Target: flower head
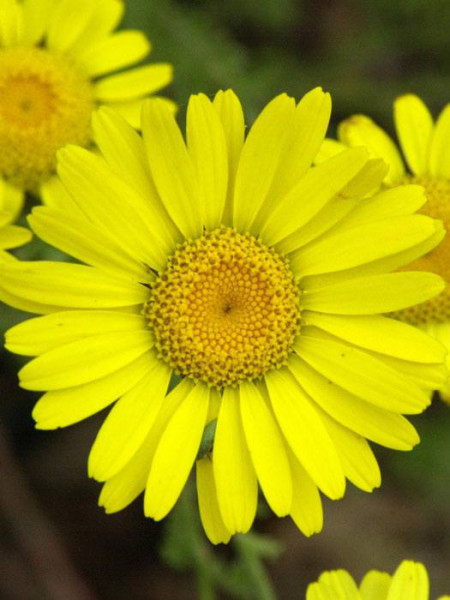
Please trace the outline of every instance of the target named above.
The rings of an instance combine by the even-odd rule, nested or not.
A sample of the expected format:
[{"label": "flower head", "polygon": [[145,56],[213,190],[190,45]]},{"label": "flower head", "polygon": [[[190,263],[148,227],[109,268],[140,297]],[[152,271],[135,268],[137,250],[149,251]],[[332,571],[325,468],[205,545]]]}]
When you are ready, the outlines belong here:
[{"label": "flower head", "polygon": [[[307,591],[306,600],[362,600],[429,600],[429,581],[426,569],[422,563],[404,560],[391,577],[388,573],[377,571],[371,571],[367,573],[358,587],[350,574],[344,570],[329,571],[322,573],[317,582],[310,584]],[[442,596],[438,600],[449,600],[450,596]]]},{"label": "flower head", "polygon": [[[442,220],[447,231],[450,226],[450,105],[446,106],[435,123],[428,109],[419,97],[409,94],[396,99],[394,106],[394,114],[397,133],[405,162],[392,139],[368,117],[361,115],[355,115],[341,123],[338,129],[339,142],[326,140],[321,152],[321,157],[329,157],[347,147],[367,146],[372,156],[381,157],[389,166],[389,170],[384,180],[384,186],[388,187],[406,184],[420,184],[425,190],[428,202],[420,208],[420,212]],[[447,235],[437,247],[424,245],[411,255],[412,262],[408,269],[429,271],[439,274],[446,283],[446,288],[441,294],[425,303],[400,311],[395,315],[400,319],[424,328],[450,349],[450,236]],[[450,400],[450,384],[440,391],[444,399]]]},{"label": "flower head", "polygon": [[186,143],[168,106],[157,100],[148,100],[142,113],[142,137],[110,109],[101,109],[94,117],[93,128],[100,155],[72,146],[61,151],[58,171],[62,181],[52,187],[53,206],[36,207],[29,221],[37,235],[86,265],[44,262],[7,265],[1,270],[0,297],[28,311],[44,314],[9,330],[6,347],[17,353],[36,357],[19,373],[22,387],[46,392],[33,410],[38,428],[51,429],[77,422],[116,402],[99,432],[89,458],[89,475],[105,483],[99,500],[109,513],[122,509],[144,491],[144,514],[159,520],[170,512],[196,462],[200,512],[207,535],[214,542],[227,541],[234,532],[246,532],[254,521],[259,483],[271,508],[278,516],[290,515],[306,536],[322,529],[322,511],[319,490],[334,500],[344,494],[346,478],[368,492],[381,483],[378,465],[367,440],[400,450],[410,449],[419,441],[415,430],[401,414],[420,413],[429,403],[429,389],[442,385],[447,376],[442,345],[411,326],[380,315],[424,301],[443,290],[439,276],[422,272],[393,273],[399,264],[408,263],[410,249],[424,243],[436,243],[443,235],[442,225],[428,216],[413,214],[417,204],[424,201],[422,188],[408,185],[366,198],[380,183],[386,171],[381,160],[370,160],[366,149],[350,149],[316,167],[310,167],[326,132],[331,107],[329,95],[316,88],[298,103],[282,94],[266,106],[244,139],[244,118],[240,102],[231,91],[218,93],[212,103],[205,95],[192,96],[188,106]]},{"label": "flower head", "polygon": [[138,125],[140,108],[144,97],[169,83],[171,79],[171,66],[164,64],[142,66],[114,75],[115,71],[130,67],[145,58],[150,51],[150,44],[144,35],[137,31],[113,32],[122,17],[124,6],[122,0],[27,0],[13,0],[2,3],[0,40],[0,177],[19,188],[35,192],[41,190],[45,196],[45,183],[55,172],[57,150],[69,143],[87,146],[91,139],[90,121],[93,109],[99,104],[112,105],[134,125]]}]

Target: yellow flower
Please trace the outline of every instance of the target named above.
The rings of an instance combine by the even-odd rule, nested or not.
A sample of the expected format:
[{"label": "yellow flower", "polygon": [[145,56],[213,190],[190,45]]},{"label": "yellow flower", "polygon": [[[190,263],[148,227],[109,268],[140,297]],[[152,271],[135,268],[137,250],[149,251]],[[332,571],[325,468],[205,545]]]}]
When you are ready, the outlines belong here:
[{"label": "yellow flower", "polygon": [[324,137],[331,110],[330,96],[316,88],[297,103],[283,93],[266,106],[245,138],[243,110],[233,91],[219,92],[212,103],[205,95],[192,96],[187,109],[187,143],[168,107],[158,100],[148,100],[142,112],[142,137],[112,111],[103,108],[94,116],[93,129],[100,156],[76,146],[61,150],[58,172],[62,181],[52,187],[56,205],[35,208],[29,222],[38,236],[84,263],[34,262],[2,266],[0,277],[0,297],[25,310],[47,314],[14,327],[7,335],[7,348],[16,353],[37,357],[19,372],[23,388],[45,392],[32,413],[40,429],[51,429],[75,423],[116,402],[99,432],[89,457],[89,475],[104,483],[99,503],[110,513],[124,508],[145,490],[144,514],[159,521],[173,508],[196,462],[200,512],[207,535],[215,543],[228,540],[233,533],[248,531],[255,517],[259,484],[272,510],[279,516],[289,515],[307,536],[322,528],[322,509],[319,490],[334,500],[344,495],[346,478],[367,492],[380,484],[379,468],[367,440],[398,450],[409,450],[419,441],[416,431],[402,415],[420,413],[429,403],[429,388],[439,387],[446,379],[443,347],[422,331],[381,315],[428,299],[443,290],[439,276],[422,272],[391,273],[409,259],[410,251],[426,242],[435,243],[444,235],[441,223],[413,211],[424,199],[420,186],[400,187],[361,201],[385,176],[382,160],[370,160],[366,149],[350,149],[314,168],[310,166]]},{"label": "yellow flower", "polygon": [[46,195],[45,184],[55,171],[57,150],[69,143],[87,146],[91,139],[90,121],[93,109],[100,104],[113,106],[135,126],[139,123],[140,109],[144,98],[169,83],[172,77],[172,68],[166,64],[156,64],[134,68],[117,74],[113,73],[130,67],[145,58],[150,51],[150,43],[141,32],[129,30],[114,32],[123,15],[124,5],[121,0],[0,0],[0,177],[19,188]]},{"label": "yellow flower", "polygon": [[[320,153],[319,160],[333,155],[347,147],[366,145],[372,156],[382,157],[390,167],[384,181],[384,186],[394,186],[407,183],[418,184],[424,187],[427,195],[427,204],[421,208],[420,212],[442,220],[446,229],[450,228],[450,105],[446,105],[435,124],[429,111],[421,99],[414,95],[407,95],[397,98],[394,104],[394,115],[397,134],[406,162],[406,166],[393,140],[367,116],[355,115],[340,124],[338,131],[339,141],[326,140]],[[446,289],[434,299],[418,306],[412,307],[397,313],[398,318],[421,327],[434,336],[450,350],[450,237],[448,234],[437,248],[424,246],[416,256],[412,255],[411,260],[417,258],[408,268],[416,270],[423,270],[439,274],[446,281]],[[450,402],[450,382],[441,392],[441,397]]]},{"label": "yellow flower", "polygon": [[[427,571],[422,563],[404,560],[391,577],[388,573],[373,570],[367,573],[363,579],[359,588],[349,573],[344,570],[329,571],[322,573],[317,582],[309,584],[305,600],[429,600],[429,581]],[[441,596],[438,600],[450,600],[450,596]]]},{"label": "yellow flower", "polygon": [[11,260],[12,258],[5,250],[13,249],[26,243],[31,239],[31,232],[24,228],[12,225],[18,216],[21,210],[23,202],[23,196],[18,190],[0,179],[0,261],[7,259]]}]

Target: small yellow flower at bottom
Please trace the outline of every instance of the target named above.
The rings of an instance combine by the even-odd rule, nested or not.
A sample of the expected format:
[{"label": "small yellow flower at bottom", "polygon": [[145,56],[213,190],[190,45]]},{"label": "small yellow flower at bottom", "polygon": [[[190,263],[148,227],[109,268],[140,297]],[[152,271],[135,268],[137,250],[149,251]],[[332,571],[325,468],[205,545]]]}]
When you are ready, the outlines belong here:
[{"label": "small yellow flower at bottom", "polygon": [[[420,208],[420,212],[442,220],[447,231],[450,227],[450,104],[445,107],[435,123],[427,107],[420,98],[412,94],[407,94],[396,99],[394,106],[394,115],[397,134],[406,164],[393,140],[377,125],[369,118],[363,115],[355,115],[342,122],[338,129],[339,141],[325,140],[318,159],[332,156],[348,147],[361,146],[367,147],[372,156],[381,157],[389,166],[389,170],[382,184],[386,187],[408,184],[417,184],[424,187],[428,201]],[[448,360],[450,366],[450,234],[435,248],[424,245],[420,253],[411,255],[411,263],[407,269],[430,271],[438,274],[446,281],[446,288],[441,294],[426,302],[398,312],[395,316],[404,321],[418,326],[424,329],[445,345],[449,351]],[[450,381],[440,392],[443,399],[450,402]]]},{"label": "small yellow flower at bottom", "polygon": [[129,69],[148,55],[151,49],[149,41],[142,32],[129,30],[114,32],[124,13],[124,3],[120,0],[26,0],[10,0],[1,3],[0,54],[0,178],[20,189],[46,195],[46,182],[55,174],[57,150],[70,143],[88,146],[92,138],[90,123],[92,111],[101,104],[112,106],[134,126],[139,126],[139,116],[143,100],[169,83],[172,78],[172,67],[167,64],[153,64]]},{"label": "small yellow flower at bottom", "polygon": [[[311,166],[326,131],[331,111],[331,97],[317,88],[297,102],[283,93],[268,103],[247,134],[241,104],[233,92],[219,92],[212,101],[202,93],[189,99],[186,142],[169,107],[158,100],[148,100],[142,111],[142,137],[115,112],[104,108],[94,115],[93,127],[98,153],[71,146],[60,151],[59,181],[53,190],[61,205],[35,208],[29,220],[36,235],[85,264],[37,261],[0,266],[0,298],[17,307],[43,315],[12,328],[6,335],[7,349],[35,358],[19,372],[23,388],[45,392],[32,412],[39,428],[52,429],[76,423],[113,404],[89,455],[89,475],[104,483],[100,501],[108,513],[123,509],[144,491],[144,514],[159,521],[171,511],[196,464],[200,514],[207,534],[213,543],[226,542],[233,533],[249,531],[255,517],[259,485],[275,515],[290,516],[307,536],[321,530],[323,518],[319,490],[334,500],[343,497],[347,479],[367,492],[381,484],[380,470],[368,440],[396,450],[410,450],[420,439],[404,415],[421,413],[430,403],[429,390],[446,382],[445,348],[422,331],[381,315],[430,299],[444,288],[439,276],[423,272],[392,273],[399,261],[408,262],[408,252],[426,242],[436,244],[444,235],[442,224],[403,203],[404,187],[365,198],[381,182],[386,170],[381,160],[371,160],[364,148],[351,149],[317,167]],[[423,190],[416,185],[407,195],[423,202]]]},{"label": "small yellow flower at bottom", "polygon": [[[377,571],[370,571],[365,576],[358,587],[351,575],[346,570],[337,570],[324,572],[315,583],[309,584],[305,600],[429,600],[429,581],[426,569],[422,563],[404,560],[391,577],[388,573]],[[442,596],[437,600],[450,600],[450,596]]]}]

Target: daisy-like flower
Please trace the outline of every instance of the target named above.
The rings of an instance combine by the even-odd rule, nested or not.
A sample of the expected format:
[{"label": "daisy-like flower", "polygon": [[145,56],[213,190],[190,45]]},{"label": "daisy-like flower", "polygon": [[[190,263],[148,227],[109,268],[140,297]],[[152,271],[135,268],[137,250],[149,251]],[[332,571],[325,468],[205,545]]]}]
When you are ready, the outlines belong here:
[{"label": "daisy-like flower", "polygon": [[443,237],[442,223],[413,212],[425,200],[420,186],[403,186],[361,201],[386,175],[382,160],[371,160],[364,148],[350,149],[316,167],[310,167],[325,134],[331,110],[330,96],[316,88],[299,102],[282,94],[265,107],[245,139],[242,107],[233,92],[219,92],[212,103],[205,95],[192,96],[188,106],[186,143],[170,109],[159,100],[148,100],[142,114],[142,137],[110,109],[99,110],[92,124],[100,156],[76,146],[61,150],[58,170],[62,183],[52,189],[64,210],[49,206],[35,208],[29,222],[39,237],[86,264],[39,262],[4,265],[0,273],[0,297],[28,311],[47,314],[16,326],[7,333],[7,347],[13,352],[37,357],[19,372],[23,388],[46,392],[33,411],[38,428],[49,429],[71,425],[116,402],[100,430],[89,457],[89,474],[104,484],[99,503],[110,513],[124,508],[145,490],[144,512],[159,521],[173,508],[196,462],[200,514],[208,537],[216,544],[250,528],[255,516],[259,483],[269,505],[278,516],[289,515],[307,536],[322,528],[320,490],[334,500],[343,496],[346,478],[367,492],[380,484],[380,471],[367,440],[404,451],[417,444],[418,435],[402,414],[419,413],[429,404],[429,389],[441,386],[447,377],[443,346],[420,330],[380,315],[429,299],[444,288],[438,275],[421,272],[390,272],[410,259],[411,250]]},{"label": "daisy-like flower", "polygon": [[22,245],[28,242],[31,238],[31,232],[25,228],[13,225],[22,208],[23,200],[22,194],[15,188],[0,179],[0,261],[13,258],[6,251]]},{"label": "daisy-like flower", "polygon": [[140,31],[114,31],[123,16],[124,5],[121,0],[0,0],[0,177],[22,190],[45,194],[45,183],[55,171],[57,150],[69,143],[87,146],[91,139],[90,121],[93,109],[100,104],[113,106],[135,126],[139,123],[140,110],[144,97],[160,89],[171,81],[172,70],[169,64],[156,64],[129,69],[147,56],[150,51],[150,42]]},{"label": "daisy-like flower", "polygon": [[[405,162],[392,139],[368,117],[361,115],[356,115],[341,123],[338,130],[339,142],[326,140],[320,154],[324,157],[329,157],[347,147],[366,145],[372,156],[382,157],[390,167],[384,181],[384,186],[394,186],[407,183],[419,184],[425,188],[428,202],[421,208],[421,212],[442,220],[446,229],[450,227],[450,105],[446,106],[435,123],[428,109],[421,99],[414,95],[405,95],[397,99],[394,104],[395,126]],[[430,301],[400,312],[396,316],[404,321],[420,326],[433,335],[450,350],[450,236],[447,235],[443,242],[435,248],[424,245],[422,255],[408,267],[415,270],[423,270],[439,274],[446,281],[446,288],[440,295]],[[444,400],[450,402],[450,383],[440,392]]]},{"label": "daisy-like flower", "polygon": [[[373,570],[367,573],[358,587],[350,574],[344,570],[329,571],[322,573],[317,582],[310,584],[307,591],[306,600],[429,600],[429,579],[425,566],[421,563],[405,560],[400,565],[392,576],[387,573]],[[450,595],[442,596],[437,600],[450,600]]]}]

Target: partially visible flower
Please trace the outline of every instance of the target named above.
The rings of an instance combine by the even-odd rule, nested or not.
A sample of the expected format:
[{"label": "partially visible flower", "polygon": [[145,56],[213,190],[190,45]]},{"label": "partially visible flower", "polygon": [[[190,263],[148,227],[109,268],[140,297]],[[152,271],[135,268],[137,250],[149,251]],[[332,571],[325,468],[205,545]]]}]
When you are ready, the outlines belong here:
[{"label": "partially visible flower", "polygon": [[5,260],[10,260],[12,257],[6,251],[20,246],[28,242],[32,236],[31,232],[25,228],[13,225],[21,210],[23,202],[23,196],[18,190],[0,179],[0,261]]},{"label": "partially visible flower", "polygon": [[71,146],[60,151],[59,181],[51,191],[64,210],[49,206],[35,208],[29,222],[38,236],[85,264],[54,262],[23,262],[0,268],[0,299],[43,316],[22,323],[7,332],[7,349],[34,358],[19,373],[23,388],[45,392],[32,412],[39,428],[52,429],[81,421],[115,402],[96,439],[89,458],[89,474],[105,484],[99,501],[109,513],[121,510],[144,491],[144,514],[160,521],[175,504],[195,463],[201,517],[208,537],[216,544],[250,528],[256,513],[259,485],[275,515],[290,516],[307,536],[322,528],[322,506],[319,490],[332,499],[343,497],[347,479],[366,492],[381,484],[380,470],[368,440],[396,450],[409,450],[419,441],[416,431],[403,415],[421,413],[429,403],[429,389],[445,383],[444,347],[421,331],[380,315],[429,299],[444,288],[439,276],[427,273],[392,273],[418,244],[438,242],[443,235],[442,223],[413,211],[424,199],[420,186],[404,186],[361,200],[379,186],[386,169],[381,159],[371,160],[364,148],[350,149],[316,167],[310,167],[328,126],[332,99],[320,89],[311,90],[299,103],[282,93],[265,107],[245,137],[244,112],[233,92],[219,92],[212,101],[202,94],[189,99],[186,142],[167,104],[149,99],[142,111],[142,138],[116,112],[102,108],[92,122],[99,154]]},{"label": "partially visible flower", "polygon": [[100,104],[111,105],[135,126],[139,126],[139,114],[143,99],[169,83],[172,78],[172,67],[167,64],[155,64],[128,69],[148,56],[150,44],[144,33],[129,30],[114,32],[123,15],[124,3],[119,0],[3,0],[0,3],[0,177],[20,189],[45,194],[45,183],[53,175],[56,165],[56,151],[68,143],[89,145],[91,138],[90,120],[93,109]]},{"label": "partially visible flower", "polygon": [[[354,115],[340,124],[338,130],[339,141],[325,140],[320,153],[319,161],[336,154],[349,147],[366,146],[373,157],[381,157],[389,166],[389,170],[384,180],[384,185],[388,187],[406,184],[418,184],[424,187],[428,201],[419,211],[442,220],[447,231],[450,226],[450,104],[445,107],[435,123],[428,109],[421,99],[414,95],[409,94],[396,99],[394,106],[394,114],[397,133],[406,164],[392,139],[368,117],[361,115]],[[426,302],[399,312],[395,315],[400,319],[423,328],[444,344],[449,351],[448,362],[450,366],[450,234],[437,247],[428,246],[428,241],[410,255],[412,262],[407,269],[429,271],[440,275],[446,281],[446,289],[438,296]],[[450,401],[450,383],[439,392],[445,400]]]},{"label": "partially visible flower", "polygon": [[[422,563],[404,560],[391,577],[388,573],[373,570],[367,573],[358,587],[351,575],[345,570],[328,571],[321,574],[317,582],[310,584],[307,591],[306,600],[429,600],[429,578],[425,567]],[[450,596],[442,596],[437,600],[450,600]]]}]

